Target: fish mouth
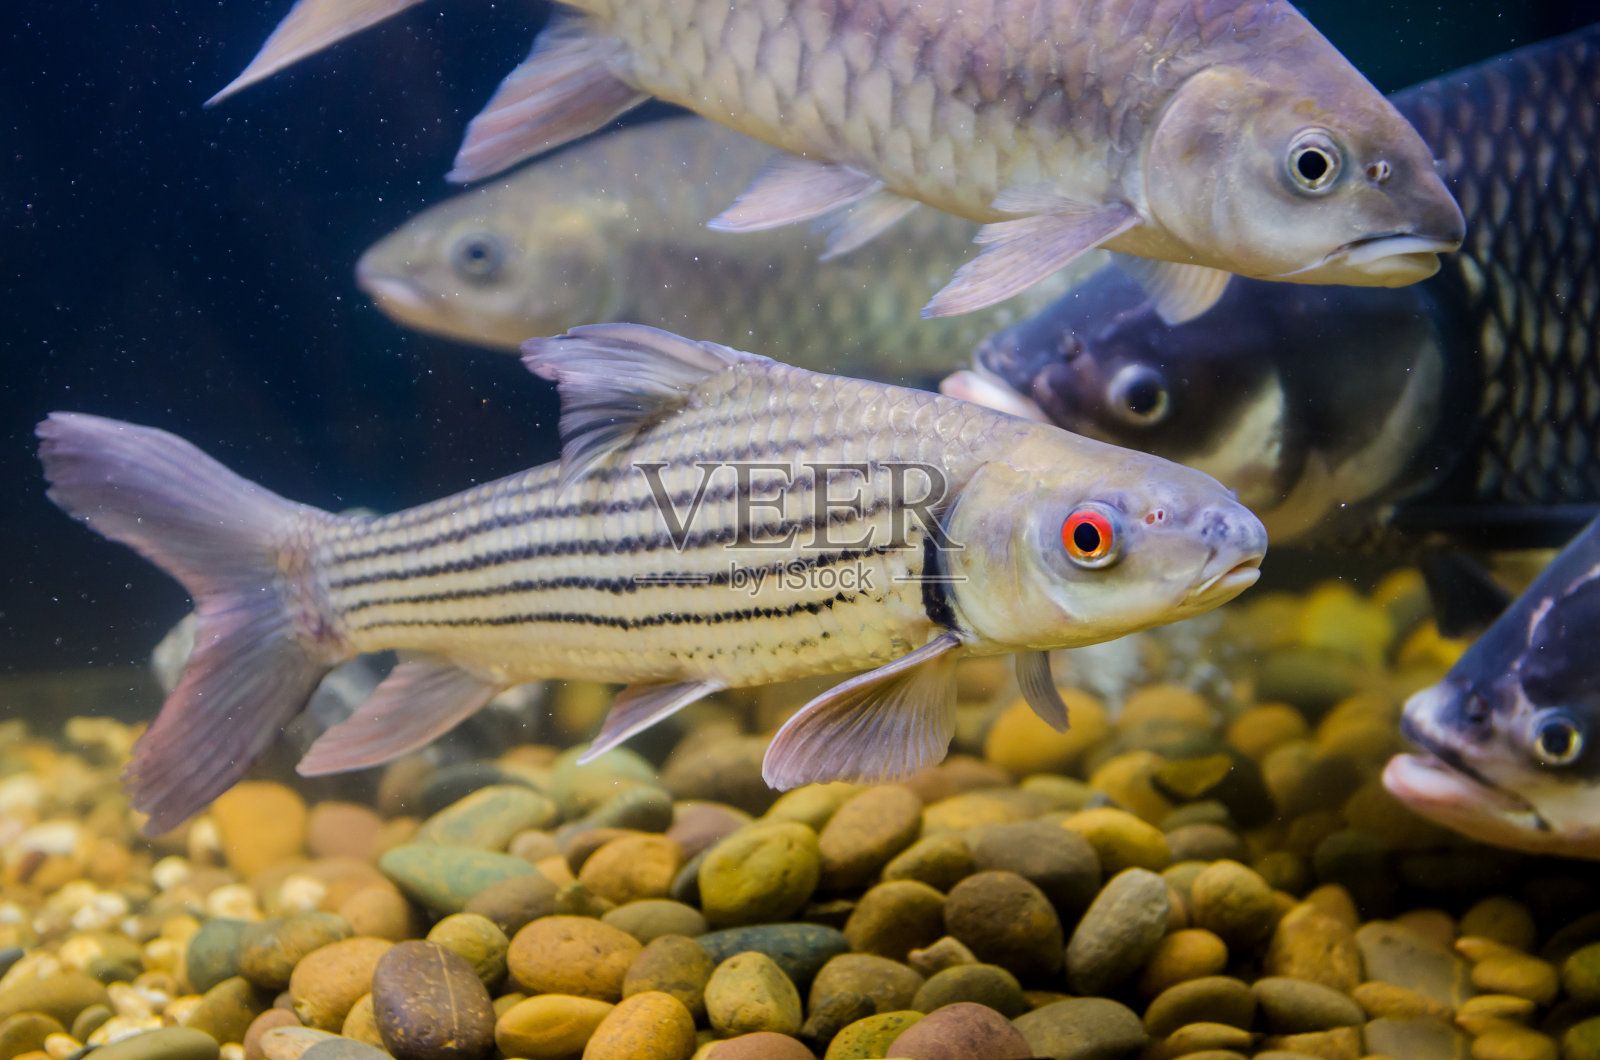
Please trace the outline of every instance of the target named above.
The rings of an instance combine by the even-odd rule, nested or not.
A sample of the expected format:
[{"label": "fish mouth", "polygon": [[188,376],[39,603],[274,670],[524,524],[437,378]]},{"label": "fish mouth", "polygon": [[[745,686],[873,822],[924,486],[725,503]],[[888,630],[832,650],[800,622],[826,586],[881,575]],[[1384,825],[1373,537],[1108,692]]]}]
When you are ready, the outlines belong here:
[{"label": "fish mouth", "polygon": [[1370,235],[1342,244],[1311,265],[1281,274],[1280,279],[1304,277],[1329,269],[1352,273],[1389,285],[1405,285],[1431,276],[1439,270],[1438,255],[1457,251],[1463,242],[1460,236],[1442,237],[1398,231]]},{"label": "fish mouth", "polygon": [[356,265],[355,278],[358,288],[368,295],[379,308],[385,312],[405,320],[427,311],[430,306],[430,300],[425,291],[406,277],[378,269],[364,258]]},{"label": "fish mouth", "polygon": [[1189,593],[1190,603],[1212,606],[1233,598],[1255,583],[1260,577],[1260,565],[1265,556],[1256,554],[1201,580]]}]

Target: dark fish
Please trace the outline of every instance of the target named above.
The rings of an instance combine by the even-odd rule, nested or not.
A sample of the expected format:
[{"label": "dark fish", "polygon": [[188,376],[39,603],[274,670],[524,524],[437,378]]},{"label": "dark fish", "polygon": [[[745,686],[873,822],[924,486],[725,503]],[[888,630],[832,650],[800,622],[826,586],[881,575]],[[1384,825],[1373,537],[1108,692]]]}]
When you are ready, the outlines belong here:
[{"label": "dark fish", "polygon": [[1523,850],[1600,858],[1600,818],[1595,811],[1600,793],[1600,659],[1593,647],[1600,632],[1600,523],[1599,519],[1584,529],[1438,684],[1414,694],[1405,706],[1401,730],[1422,753],[1395,757],[1383,776],[1389,791],[1420,814],[1478,840]]},{"label": "dark fish", "polygon": [[1393,98],[1434,150],[1468,218],[1467,241],[1434,278],[1410,288],[1383,290],[1236,282],[1213,309],[1192,322],[1169,327],[1134,281],[1106,269],[1041,315],[987,339],[977,352],[978,371],[947,380],[946,392],[963,396],[1009,395],[1012,407],[1076,431],[1203,468],[1232,487],[1263,519],[1276,543],[1315,541],[1337,547],[1461,545],[1501,548],[1557,547],[1600,509],[1600,25],[1411,88]]}]

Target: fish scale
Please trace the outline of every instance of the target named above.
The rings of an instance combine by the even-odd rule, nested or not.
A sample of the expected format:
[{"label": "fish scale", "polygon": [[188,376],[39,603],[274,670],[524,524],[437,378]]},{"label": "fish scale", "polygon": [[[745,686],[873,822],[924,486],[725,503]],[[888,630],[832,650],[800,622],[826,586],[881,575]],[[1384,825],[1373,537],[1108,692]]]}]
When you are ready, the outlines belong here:
[{"label": "fish scale", "polygon": [[[1462,250],[1446,263],[1438,285],[1449,284],[1466,331],[1475,337],[1482,377],[1474,442],[1465,448],[1451,476],[1418,504],[1468,495],[1474,504],[1511,506],[1595,503],[1600,497],[1600,417],[1593,401],[1565,401],[1559,394],[1593,393],[1600,384],[1600,304],[1600,181],[1592,177],[1600,163],[1596,107],[1576,102],[1600,100],[1600,34],[1588,33],[1564,47],[1519,53],[1487,66],[1465,86],[1448,78],[1400,94],[1395,102],[1442,156],[1470,221]],[[1532,183],[1542,189],[1536,196],[1521,191]]]}]

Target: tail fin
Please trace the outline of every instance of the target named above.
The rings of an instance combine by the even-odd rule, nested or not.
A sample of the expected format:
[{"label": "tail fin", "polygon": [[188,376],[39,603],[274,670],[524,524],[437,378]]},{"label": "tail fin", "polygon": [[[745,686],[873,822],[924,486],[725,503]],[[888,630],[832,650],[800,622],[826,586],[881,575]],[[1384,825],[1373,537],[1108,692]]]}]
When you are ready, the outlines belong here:
[{"label": "tail fin", "polygon": [[198,622],[196,645],[179,682],[136,747],[126,778],[133,805],[151,816],[145,829],[155,835],[177,826],[237,781],[290,717],[299,712],[340,652],[336,639],[320,629],[308,588],[295,580],[296,561],[304,561],[310,529],[325,513],[287,501],[237,476],[180,438],[159,430],[81,414],[55,413],[39,425],[40,454],[53,502],[106,537],[129,546],[179,580],[195,599]]}]

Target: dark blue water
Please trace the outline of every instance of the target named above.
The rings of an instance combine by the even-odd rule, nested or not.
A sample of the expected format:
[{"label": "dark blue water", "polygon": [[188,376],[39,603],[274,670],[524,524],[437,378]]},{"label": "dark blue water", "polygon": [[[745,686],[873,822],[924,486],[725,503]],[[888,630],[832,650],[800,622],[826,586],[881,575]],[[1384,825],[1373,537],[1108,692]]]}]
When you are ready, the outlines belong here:
[{"label": "dark blue water", "polygon": [[[372,310],[350,279],[359,251],[420,208],[450,193],[442,179],[466,124],[504,73],[522,58],[546,11],[542,3],[430,3],[208,111],[199,104],[241,69],[289,6],[289,0],[0,4],[0,486],[0,668],[13,671],[140,661],[186,606],[181,589],[132,554],[73,525],[45,501],[33,450],[32,425],[53,409],[89,410],[179,432],[240,472],[290,497],[328,508],[404,506],[547,459],[554,453],[554,405],[548,384],[528,378],[514,359],[407,333]],[[1390,90],[1600,18],[1600,0],[1319,0],[1301,7],[1382,89]]]}]

